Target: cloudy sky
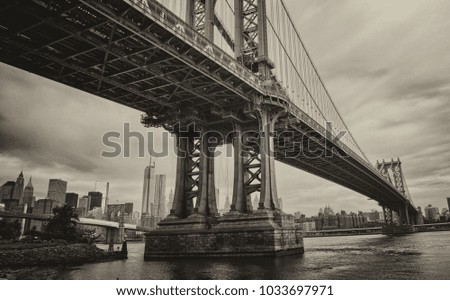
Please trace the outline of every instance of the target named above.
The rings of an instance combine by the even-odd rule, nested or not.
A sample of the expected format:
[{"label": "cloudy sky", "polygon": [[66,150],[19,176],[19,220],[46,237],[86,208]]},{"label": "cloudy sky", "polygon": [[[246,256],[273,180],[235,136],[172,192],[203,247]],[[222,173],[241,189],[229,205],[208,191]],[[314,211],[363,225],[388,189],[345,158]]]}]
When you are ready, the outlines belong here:
[{"label": "cloudy sky", "polygon": [[[401,157],[408,186],[416,206],[432,204],[441,208],[446,206],[445,198],[450,195],[450,76],[450,0],[382,0],[372,1],[350,0],[285,0],[297,27],[331,95],[354,136],[371,161]],[[0,184],[15,179],[23,168],[27,180],[32,175],[37,198],[45,197],[49,178],[61,178],[68,181],[68,190],[83,195],[96,188],[104,191],[106,180],[111,183],[110,198],[113,202],[133,201],[140,210],[144,169],[149,159],[137,157],[137,151],[132,151],[132,158],[102,159],[102,135],[109,131],[123,132],[123,123],[131,123],[131,129],[146,134],[148,130],[139,125],[140,112],[76,90],[0,63]],[[351,211],[377,209],[377,204],[354,192],[282,164],[277,164],[278,190],[287,212],[301,211],[309,215],[314,214],[328,202],[335,211],[342,209]],[[230,160],[219,160],[216,164],[216,180],[220,190],[220,207],[224,204],[227,191],[231,196],[232,168]],[[167,195],[174,184],[175,156],[157,159],[157,173],[167,174]],[[151,129],[158,138],[162,131]]]}]

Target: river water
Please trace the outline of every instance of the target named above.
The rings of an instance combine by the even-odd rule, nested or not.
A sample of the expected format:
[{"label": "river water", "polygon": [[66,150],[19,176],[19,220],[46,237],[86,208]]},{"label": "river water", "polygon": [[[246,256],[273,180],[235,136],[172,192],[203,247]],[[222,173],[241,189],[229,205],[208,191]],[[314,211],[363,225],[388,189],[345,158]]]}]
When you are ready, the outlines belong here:
[{"label": "river water", "polygon": [[269,280],[282,279],[296,280],[301,279],[316,279],[325,280],[350,279],[450,279],[450,231],[444,232],[432,232],[392,237],[380,235],[308,238],[304,240],[306,254],[302,255],[271,258],[214,258],[182,259],[162,261],[143,261],[144,244],[128,244],[129,256],[128,260],[91,264],[69,269],[63,273],[63,279],[201,279],[265,279]]}]

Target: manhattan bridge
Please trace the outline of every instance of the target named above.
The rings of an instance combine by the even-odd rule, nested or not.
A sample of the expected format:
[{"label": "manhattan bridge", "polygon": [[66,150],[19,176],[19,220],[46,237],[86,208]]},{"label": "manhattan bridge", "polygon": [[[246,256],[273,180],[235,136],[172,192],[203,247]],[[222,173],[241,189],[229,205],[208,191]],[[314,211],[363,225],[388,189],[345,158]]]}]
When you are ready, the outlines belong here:
[{"label": "manhattan bridge", "polygon": [[[249,244],[256,254],[303,248],[301,237],[290,226],[290,216],[279,210],[274,159],[348,188],[378,202],[383,209],[387,228],[411,227],[419,221],[419,215],[411,200],[399,160],[382,161],[373,166],[353,137],[319,75],[283,1],[273,0],[74,0],[18,0],[0,2],[0,60],[5,63],[143,112],[142,123],[148,127],[162,127],[177,135],[177,173],[174,202],[170,215],[160,223],[160,229],[147,235],[146,258],[163,256],[170,251],[174,256],[199,254],[226,255],[230,252],[244,254],[250,252],[242,244]],[[214,150],[216,146],[233,143],[234,155],[233,196],[229,214],[218,217],[215,195],[214,168]],[[253,193],[259,193],[259,206],[253,208],[250,200]]]}]

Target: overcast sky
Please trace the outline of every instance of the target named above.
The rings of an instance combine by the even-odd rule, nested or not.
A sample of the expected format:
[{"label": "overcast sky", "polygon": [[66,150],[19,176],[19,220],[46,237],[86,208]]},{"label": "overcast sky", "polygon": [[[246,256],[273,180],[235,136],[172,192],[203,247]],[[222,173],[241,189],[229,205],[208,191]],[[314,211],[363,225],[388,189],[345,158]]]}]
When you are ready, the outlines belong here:
[{"label": "overcast sky", "polygon": [[[371,161],[401,157],[407,183],[415,204],[422,207],[431,204],[441,208],[446,206],[445,198],[450,195],[450,26],[450,0],[382,0],[372,1],[350,0],[285,0],[299,31],[331,95],[357,141]],[[61,178],[68,181],[68,192],[77,192],[81,196],[94,189],[96,180],[98,190],[104,191],[106,181],[111,182],[110,199],[114,202],[134,202],[136,210],[140,210],[144,170],[148,158],[137,158],[137,151],[132,152],[132,158],[105,159],[99,154],[106,149],[102,144],[102,134],[112,130],[123,132],[123,123],[130,123],[133,131],[148,132],[139,124],[140,112],[39,77],[0,63],[0,184],[15,179],[23,168],[26,181],[32,175],[37,198],[45,198],[49,178]],[[378,207],[376,203],[352,191],[287,166],[277,164],[277,180],[279,195],[284,199],[285,212],[301,211],[311,216],[328,202],[334,210],[365,211]],[[216,164],[216,179],[220,192],[220,207],[224,204],[227,191],[231,195],[232,172],[231,161],[220,160]],[[157,173],[167,174],[167,195],[174,184],[175,156],[157,160]],[[149,129],[160,136],[161,130]]]}]

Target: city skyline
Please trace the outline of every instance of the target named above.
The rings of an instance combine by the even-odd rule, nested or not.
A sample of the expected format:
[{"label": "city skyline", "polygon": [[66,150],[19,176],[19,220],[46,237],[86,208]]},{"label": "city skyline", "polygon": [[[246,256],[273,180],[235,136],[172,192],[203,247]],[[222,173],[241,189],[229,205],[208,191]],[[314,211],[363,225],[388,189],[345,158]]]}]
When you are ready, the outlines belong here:
[{"label": "city skyline", "polygon": [[[450,22],[444,13],[450,8],[448,2],[436,1],[431,4],[420,1],[397,2],[381,1],[361,4],[356,1],[346,0],[341,3],[288,0],[285,5],[296,12],[296,24],[332,96],[353,134],[372,162],[383,159],[401,158],[407,182],[415,205],[424,207],[430,203],[436,206],[449,194],[450,171],[449,156],[450,139],[447,134],[450,126],[446,120],[450,112],[447,103],[449,92],[449,41],[443,33],[450,31]],[[95,181],[111,181],[110,198],[131,201],[138,205],[142,191],[142,167],[148,158],[138,159],[135,154],[131,159],[120,158],[112,160],[100,157],[101,150],[105,150],[101,143],[102,134],[112,130],[121,131],[125,122],[131,123],[133,130],[146,133],[139,121],[142,113],[1,64],[0,69],[0,139],[5,142],[0,147],[0,179],[3,183],[16,177],[17,171],[23,168],[26,176],[32,175],[37,198],[44,198],[46,182],[51,178],[63,178],[70,183],[68,192],[91,191]],[[352,211],[378,208],[377,204],[356,193],[329,182],[277,163],[278,190],[288,212],[299,210],[314,212],[318,203],[328,202]],[[219,190],[232,194],[231,182],[232,166],[219,161],[217,180]],[[158,159],[165,168],[161,173],[167,174],[167,185],[170,190],[174,185],[176,159],[172,156]],[[390,7],[401,5],[405,8],[393,14]],[[161,136],[162,129],[151,129],[157,138]],[[221,193],[222,204],[227,193]],[[441,27],[434,27],[431,18]],[[417,28],[413,32],[407,28]],[[158,141],[156,149],[162,145]],[[331,21],[320,22],[325,18]],[[426,144],[421,137],[426,137]]]}]

